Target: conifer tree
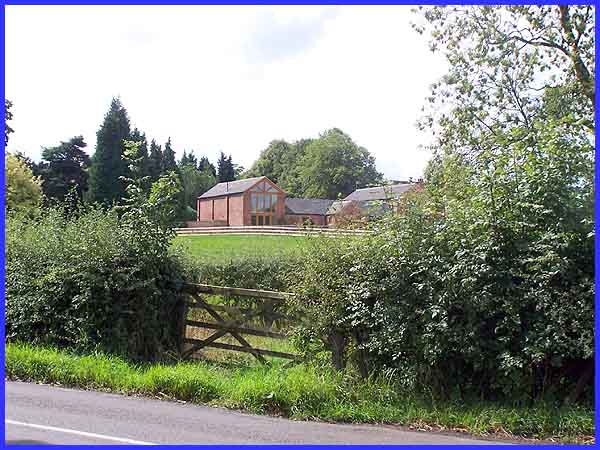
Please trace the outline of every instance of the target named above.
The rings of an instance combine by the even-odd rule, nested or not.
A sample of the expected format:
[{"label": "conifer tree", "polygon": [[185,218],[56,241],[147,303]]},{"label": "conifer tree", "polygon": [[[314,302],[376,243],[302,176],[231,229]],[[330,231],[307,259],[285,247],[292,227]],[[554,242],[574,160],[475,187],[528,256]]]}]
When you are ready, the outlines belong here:
[{"label": "conifer tree", "polygon": [[208,171],[212,176],[216,178],[217,174],[215,167],[208,159],[207,157],[203,156],[200,160],[198,164],[198,169],[203,172]]},{"label": "conifer tree", "polygon": [[172,148],[171,143],[171,138],[169,137],[167,142],[165,143],[165,147],[163,153],[163,174],[169,171],[177,171],[177,165],[175,155],[175,153]]},{"label": "conifer tree", "polygon": [[231,155],[227,158],[223,152],[221,152],[219,159],[217,163],[217,176],[218,182],[222,182],[233,181],[235,180],[235,174],[232,162]]},{"label": "conifer tree", "polygon": [[156,181],[160,176],[163,171],[163,155],[161,150],[161,146],[156,144],[156,142],[153,138],[150,144],[149,160],[148,169],[148,174],[152,182]]},{"label": "conifer tree", "polygon": [[181,160],[179,162],[179,166],[180,168],[184,166],[185,165],[192,165],[195,169],[198,165],[198,161],[192,150],[189,154],[184,150]]},{"label": "conifer tree", "polygon": [[120,201],[125,194],[125,186],[120,177],[127,175],[128,170],[126,162],[122,158],[124,147],[124,141],[130,137],[130,122],[126,111],[118,98],[113,98],[109,111],[105,115],[103,123],[97,133],[97,139],[96,150],[93,156],[89,184],[89,196],[91,200],[107,204]]}]

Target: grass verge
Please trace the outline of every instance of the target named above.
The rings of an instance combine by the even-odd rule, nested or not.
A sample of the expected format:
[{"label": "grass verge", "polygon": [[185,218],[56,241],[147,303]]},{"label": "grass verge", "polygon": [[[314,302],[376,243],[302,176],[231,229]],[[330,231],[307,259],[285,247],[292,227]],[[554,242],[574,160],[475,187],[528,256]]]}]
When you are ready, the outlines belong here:
[{"label": "grass verge", "polygon": [[344,376],[305,365],[284,368],[279,366],[229,368],[202,362],[172,364],[136,365],[116,357],[98,354],[80,356],[67,351],[10,343],[5,346],[6,361],[5,366],[7,379],[57,384],[79,388],[109,390],[117,393],[159,396],[199,403],[205,403],[254,412],[281,415],[295,419],[317,419],[330,421],[398,424],[420,429],[463,431],[482,436],[494,434],[506,437],[519,437],[583,443],[593,442],[594,426],[593,410],[581,407],[558,408],[543,404],[527,408],[517,408],[489,403],[467,404],[449,402],[439,403],[416,397],[404,392],[388,379],[381,378],[357,381]]}]

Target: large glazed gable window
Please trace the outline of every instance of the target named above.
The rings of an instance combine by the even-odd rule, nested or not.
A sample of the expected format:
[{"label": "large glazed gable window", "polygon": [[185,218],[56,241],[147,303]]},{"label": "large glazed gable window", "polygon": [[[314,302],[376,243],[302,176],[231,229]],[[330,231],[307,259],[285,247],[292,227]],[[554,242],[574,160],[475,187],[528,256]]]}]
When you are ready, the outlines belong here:
[{"label": "large glazed gable window", "polygon": [[278,197],[281,195],[278,190],[267,182],[263,181],[250,189],[250,205],[251,225],[272,225],[276,224],[276,207],[279,200]]}]

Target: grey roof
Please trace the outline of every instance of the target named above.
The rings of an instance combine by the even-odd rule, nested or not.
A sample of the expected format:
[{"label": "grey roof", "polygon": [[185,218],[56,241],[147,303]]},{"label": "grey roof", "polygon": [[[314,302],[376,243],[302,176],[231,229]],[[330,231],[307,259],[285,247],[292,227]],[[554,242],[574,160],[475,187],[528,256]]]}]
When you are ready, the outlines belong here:
[{"label": "grey roof", "polygon": [[402,183],[388,186],[380,186],[368,188],[358,189],[353,192],[344,199],[345,200],[363,201],[378,200],[385,200],[391,198],[397,198],[417,185],[413,183]]},{"label": "grey roof", "polygon": [[267,177],[254,177],[235,181],[218,183],[199,197],[200,198],[208,198],[232,194],[235,194],[244,192],[250,188],[261,179]]},{"label": "grey roof", "polygon": [[291,214],[306,214],[325,215],[328,209],[334,201],[325,199],[315,199],[293,198],[285,198],[286,213]]},{"label": "grey roof", "polygon": [[351,203],[351,201],[341,200],[336,200],[330,205],[326,213],[327,215],[331,215],[335,214],[339,212],[343,209],[343,207],[350,203]]}]

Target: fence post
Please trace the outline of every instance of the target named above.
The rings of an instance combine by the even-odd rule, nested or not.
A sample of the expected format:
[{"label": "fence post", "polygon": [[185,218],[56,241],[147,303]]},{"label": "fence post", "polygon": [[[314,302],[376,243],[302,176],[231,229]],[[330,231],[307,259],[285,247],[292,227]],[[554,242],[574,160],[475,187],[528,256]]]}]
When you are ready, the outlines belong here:
[{"label": "fence post", "polygon": [[329,345],[332,352],[332,364],[336,370],[342,370],[345,365],[344,353],[347,342],[347,337],[343,334],[339,332],[333,332],[327,337],[327,341]]},{"label": "fence post", "polygon": [[183,354],[185,342],[184,341],[186,337],[186,323],[188,308],[185,296],[182,300],[181,305],[178,312],[178,333],[177,349],[180,356]]}]

